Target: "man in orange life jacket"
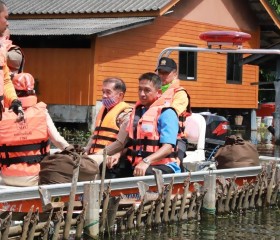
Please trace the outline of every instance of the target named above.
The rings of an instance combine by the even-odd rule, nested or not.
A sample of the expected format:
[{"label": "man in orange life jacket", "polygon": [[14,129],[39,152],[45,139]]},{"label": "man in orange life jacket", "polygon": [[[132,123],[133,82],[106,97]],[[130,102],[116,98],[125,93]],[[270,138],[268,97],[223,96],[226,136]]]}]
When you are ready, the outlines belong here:
[{"label": "man in orange life jacket", "polygon": [[103,82],[102,91],[103,94],[102,99],[102,106],[96,118],[95,128],[91,137],[90,138],[85,150],[89,155],[97,153],[102,153],[102,151],[106,146],[115,141],[121,125],[126,124],[129,118],[132,108],[130,105],[123,101],[124,95],[126,91],[126,86],[123,80],[116,77],[106,78]]},{"label": "man in orange life jacket", "polygon": [[38,175],[40,170],[40,166],[39,162],[49,153],[50,145],[50,141],[58,148],[62,150],[69,146],[65,139],[59,134],[46,108],[46,104],[42,102],[37,103],[37,98],[34,89],[34,79],[31,74],[27,73],[14,74],[13,83],[17,94],[23,105],[25,112],[25,120],[14,124],[16,116],[13,112],[6,110],[3,114],[3,118],[0,124],[0,161],[2,181],[7,185],[18,186],[33,186],[38,184]]},{"label": "man in orange life jacket", "polygon": [[[177,64],[173,59],[166,57],[162,57],[159,61],[158,65],[156,70],[162,81],[162,85],[161,89],[163,94],[162,95],[170,105],[177,113],[179,117],[179,134],[181,139],[178,140],[178,156],[182,162],[183,158],[186,156],[185,153],[187,149],[187,143],[186,136],[184,136],[184,124],[186,117],[191,114],[190,97],[186,90],[182,87],[180,87],[180,82],[178,78],[177,68]],[[182,163],[180,168],[184,169],[183,168]]]},{"label": "man in orange life jacket", "polygon": [[[161,170],[163,174],[177,172],[181,172],[177,158],[177,152],[176,148],[177,140],[177,135],[179,128],[177,113],[172,108],[164,106],[165,102],[165,98],[161,98],[161,79],[156,73],[145,73],[139,77],[139,87],[138,92],[139,96],[139,100],[136,104],[130,117],[130,120],[127,127],[127,133],[125,142],[127,147],[126,157],[127,155],[126,167],[121,171],[115,171],[115,177],[125,177],[151,175],[153,174],[152,168],[156,168]],[[113,156],[107,158],[107,172],[118,167],[119,159]],[[117,141],[109,146],[110,150],[109,155],[112,155],[121,149],[116,148],[114,153],[114,144],[118,144]]]},{"label": "man in orange life jacket", "polygon": [[[2,114],[4,110],[4,106],[8,106],[12,111],[18,115],[17,121],[21,121],[24,117],[24,113],[22,109],[21,103],[18,99],[13,85],[11,81],[9,69],[7,65],[6,60],[7,54],[5,46],[1,42],[0,45],[0,122],[2,118]],[[0,35],[2,35],[8,26],[9,24],[7,20],[8,18],[8,10],[4,2],[0,0]]]}]

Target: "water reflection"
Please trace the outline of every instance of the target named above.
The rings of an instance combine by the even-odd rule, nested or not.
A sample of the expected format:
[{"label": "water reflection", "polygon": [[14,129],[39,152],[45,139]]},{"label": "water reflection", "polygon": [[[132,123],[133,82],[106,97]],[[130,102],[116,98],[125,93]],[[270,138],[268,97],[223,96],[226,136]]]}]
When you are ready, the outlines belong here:
[{"label": "water reflection", "polygon": [[136,240],[140,239],[151,240],[180,240],[187,239],[191,240],[202,239],[243,239],[280,239],[280,212],[278,208],[271,209],[254,210],[241,214],[231,214],[229,215],[216,217],[211,219],[207,218],[203,218],[200,222],[195,221],[178,224],[174,224],[167,226],[151,230],[146,229],[142,229],[136,232],[119,234],[110,237],[110,239],[123,240]]}]

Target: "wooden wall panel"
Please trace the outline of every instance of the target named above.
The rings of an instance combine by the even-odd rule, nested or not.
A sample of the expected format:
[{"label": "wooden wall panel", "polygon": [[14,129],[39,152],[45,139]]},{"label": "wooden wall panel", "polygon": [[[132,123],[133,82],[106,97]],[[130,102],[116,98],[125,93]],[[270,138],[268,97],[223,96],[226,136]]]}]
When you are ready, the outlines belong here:
[{"label": "wooden wall panel", "polygon": [[90,78],[89,76],[90,72],[90,49],[69,49],[47,48],[26,48],[24,51],[26,58],[25,71],[30,73],[39,81],[39,91],[38,96],[40,101],[43,101],[49,104],[84,105],[93,104],[89,100],[89,95],[93,87],[89,88]]},{"label": "wooden wall panel", "polygon": [[[172,46],[177,46],[180,44],[195,45],[199,47],[206,47],[206,43],[200,40],[198,36],[201,32],[213,30],[227,30],[242,31],[242,29],[231,29],[221,26],[217,26],[184,20],[180,21],[175,19],[163,16],[159,18],[152,24],[104,37],[97,38],[96,44],[95,59],[96,69],[94,74],[94,78],[96,82],[96,89],[93,90],[97,100],[101,100],[101,87],[103,79],[110,76],[118,76],[124,79],[127,84],[127,92],[125,100],[130,101],[137,101],[137,94],[138,78],[142,73],[155,70],[158,54],[165,48]],[[226,63],[225,56],[217,54],[200,53],[198,56],[197,81],[181,81],[181,85],[185,87],[191,95],[193,107],[245,108],[256,108],[258,97],[258,87],[249,84],[258,81],[258,67],[252,66],[244,66],[243,71],[243,82],[241,85],[233,84],[226,84]],[[257,29],[255,32],[250,32],[252,39],[243,46],[247,48],[257,48],[259,45],[259,33]],[[178,61],[178,54],[172,54],[171,57]]]}]

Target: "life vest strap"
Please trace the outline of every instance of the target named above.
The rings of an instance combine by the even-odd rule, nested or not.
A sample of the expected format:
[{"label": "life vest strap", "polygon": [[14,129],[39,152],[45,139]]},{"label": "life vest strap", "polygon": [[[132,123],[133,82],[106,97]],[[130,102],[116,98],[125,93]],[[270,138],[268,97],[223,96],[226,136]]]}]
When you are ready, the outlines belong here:
[{"label": "life vest strap", "polygon": [[139,145],[148,146],[146,145],[153,146],[159,146],[163,145],[158,141],[160,140],[156,140],[142,139],[135,139],[129,138],[129,140],[125,147],[127,147]]},{"label": "life vest strap", "polygon": [[111,128],[99,126],[95,128],[95,131],[104,131],[111,132],[117,134],[118,134],[119,130],[118,130]]},{"label": "life vest strap", "polygon": [[106,147],[105,145],[101,144],[92,144],[91,147],[91,149],[95,148],[98,149],[102,149]]},{"label": "life vest strap", "polygon": [[[155,152],[149,152],[141,150],[137,150],[127,149],[127,153],[126,154],[133,157],[140,157],[145,158],[149,156]],[[177,152],[173,152],[171,153],[164,158],[176,158],[178,154]]]},{"label": "life vest strap", "polygon": [[104,140],[108,141],[113,142],[117,139],[114,138],[100,135],[95,135],[91,138],[93,139],[97,139]]},{"label": "life vest strap", "polygon": [[48,141],[42,141],[41,143],[33,144],[28,144],[16,146],[10,146],[4,145],[0,146],[0,152],[21,152],[37,150],[41,150],[42,154],[44,154],[45,153],[47,148],[50,144],[50,140],[46,140]]},{"label": "life vest strap", "polygon": [[38,163],[46,156],[48,155],[48,153],[44,153],[46,154],[38,155],[26,156],[14,157],[6,159],[2,159],[1,162],[2,165],[6,165],[8,166],[12,164],[23,163],[33,164]]}]

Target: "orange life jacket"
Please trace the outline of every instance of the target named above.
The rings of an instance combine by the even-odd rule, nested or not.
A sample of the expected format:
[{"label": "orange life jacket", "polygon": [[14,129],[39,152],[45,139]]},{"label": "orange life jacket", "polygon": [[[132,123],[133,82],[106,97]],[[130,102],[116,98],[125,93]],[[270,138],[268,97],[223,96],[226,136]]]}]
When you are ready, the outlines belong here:
[{"label": "orange life jacket", "polygon": [[[169,87],[162,95],[161,97],[165,99],[165,106],[171,106],[174,98],[174,96],[177,92],[182,91],[186,92],[186,93],[188,97],[188,102],[189,102],[187,107],[179,116],[179,134],[182,138],[184,136],[185,122],[186,118],[191,115],[192,111],[191,110],[191,104],[190,97],[186,90],[182,87],[179,84],[179,80],[173,80],[172,84]],[[174,109],[176,109],[176,106],[173,106]]]},{"label": "orange life jacket", "polygon": [[119,128],[116,123],[118,115],[122,112],[126,110],[130,111],[131,107],[130,105],[124,102],[120,102],[106,113],[105,118],[104,115],[105,107],[103,104],[97,116],[95,127],[95,129],[93,133],[92,142],[91,148],[89,150],[89,154],[92,154],[97,152],[105,148],[105,146],[115,141],[117,137],[118,131],[119,133]]},{"label": "orange life jacket", "polygon": [[12,112],[7,110],[4,112],[2,121],[0,125],[0,165],[8,165],[20,163],[27,163],[31,164],[40,162],[45,155],[49,154],[50,146],[49,136],[48,134],[46,116],[46,104],[40,102],[33,106],[25,109],[25,120],[20,122],[15,122],[16,118],[16,114]]},{"label": "orange life jacket", "polygon": [[21,101],[22,105],[22,106],[25,110],[25,108],[33,107],[32,106],[36,105],[37,101],[37,96],[35,95],[30,95],[25,97],[21,97],[17,98]]},{"label": "orange life jacket", "polygon": [[[127,155],[128,160],[130,161],[132,165],[136,166],[143,158],[147,157],[158,150],[161,146],[160,141],[160,136],[157,128],[158,126],[158,120],[164,107],[164,98],[160,98],[152,104],[146,112],[145,112],[141,118],[142,106],[139,101],[133,110],[127,129],[129,136]],[[151,163],[151,165],[159,165],[166,164],[170,162],[176,162],[177,152],[173,147],[173,152],[166,157],[154,163]]]}]

